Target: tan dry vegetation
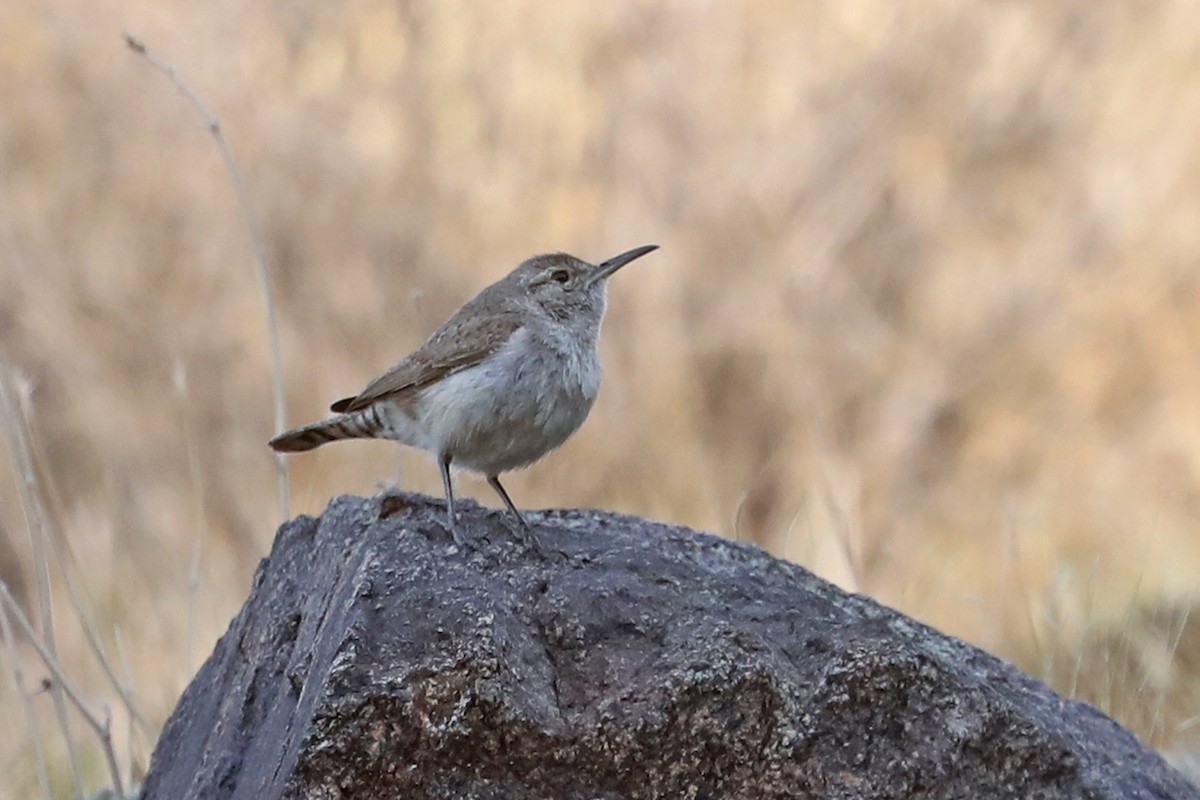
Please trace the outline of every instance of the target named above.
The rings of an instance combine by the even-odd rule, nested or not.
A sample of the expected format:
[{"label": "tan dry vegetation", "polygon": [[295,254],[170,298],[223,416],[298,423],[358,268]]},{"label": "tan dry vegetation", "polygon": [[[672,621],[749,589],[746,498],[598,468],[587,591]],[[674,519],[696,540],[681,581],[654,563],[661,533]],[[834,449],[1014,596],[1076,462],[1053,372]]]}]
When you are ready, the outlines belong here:
[{"label": "tan dry vegetation", "polygon": [[[0,348],[28,381],[28,416],[48,503],[83,572],[101,626],[121,628],[142,705],[158,723],[239,604],[276,523],[268,352],[249,246],[217,148],[171,85],[120,44],[128,28],[175,64],[224,122],[264,231],[281,324],[291,422],[312,420],[412,347],[463,300],[531,253],[560,248],[594,260],[651,240],[663,248],[616,279],[602,344],[607,382],[589,424],[559,453],[507,483],[524,506],[599,505],[746,538],[1007,657],[1112,710],[1157,744],[1185,748],[1200,739],[1197,660],[1171,655],[1200,645],[1186,614],[1200,569],[1200,12],[1189,0],[895,3],[890,0],[569,3],[354,2],[350,4],[21,0],[0,30]],[[293,512],[318,512],[333,494],[370,492],[397,474],[394,447],[352,442],[292,460]],[[0,480],[0,576],[32,598],[28,543],[12,473]],[[69,620],[62,625],[64,659],[96,701],[113,702]],[[0,768],[20,795],[34,786],[26,740],[0,736]],[[421,455],[401,456],[403,486],[438,493],[436,469]],[[5,719],[20,711],[7,675],[0,690]],[[491,504],[488,488],[467,480],[462,489]],[[29,653],[27,684],[42,675]]]}]

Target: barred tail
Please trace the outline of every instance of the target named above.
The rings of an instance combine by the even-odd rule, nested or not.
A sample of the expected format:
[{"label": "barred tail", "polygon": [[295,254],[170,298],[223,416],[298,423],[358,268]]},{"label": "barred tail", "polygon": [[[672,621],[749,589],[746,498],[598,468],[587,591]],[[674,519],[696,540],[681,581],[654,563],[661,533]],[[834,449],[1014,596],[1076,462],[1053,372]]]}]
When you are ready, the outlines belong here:
[{"label": "barred tail", "polygon": [[353,438],[377,438],[383,431],[383,425],[377,410],[373,406],[350,414],[343,414],[333,418],[298,428],[281,434],[270,440],[269,445],[276,452],[292,453],[308,451],[330,442]]}]

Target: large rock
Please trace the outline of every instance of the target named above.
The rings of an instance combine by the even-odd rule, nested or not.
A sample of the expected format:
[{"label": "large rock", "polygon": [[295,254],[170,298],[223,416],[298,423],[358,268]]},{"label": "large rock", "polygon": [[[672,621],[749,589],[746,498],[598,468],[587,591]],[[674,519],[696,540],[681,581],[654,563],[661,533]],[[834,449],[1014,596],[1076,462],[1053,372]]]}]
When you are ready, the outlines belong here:
[{"label": "large rock", "polygon": [[249,600],[187,690],[161,736],[143,792],[148,800],[196,798],[412,798],[599,799],[650,798],[1198,798],[1196,791],[1131,734],[1090,706],[1065,699],[1006,663],[748,546],[639,519],[594,511],[532,513],[538,542],[519,541],[505,516],[464,502],[460,525],[467,547],[458,550],[446,533],[441,502],[412,495],[336,499],[320,519],[302,517],[283,526],[255,578]]}]

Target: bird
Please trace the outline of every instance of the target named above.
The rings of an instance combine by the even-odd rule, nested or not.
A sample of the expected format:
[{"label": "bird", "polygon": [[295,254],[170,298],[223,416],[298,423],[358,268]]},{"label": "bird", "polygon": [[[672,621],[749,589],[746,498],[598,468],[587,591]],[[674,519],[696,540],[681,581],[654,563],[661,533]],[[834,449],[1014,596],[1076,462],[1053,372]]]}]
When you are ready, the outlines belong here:
[{"label": "bird", "polygon": [[301,453],[338,440],[366,438],[389,439],[434,454],[441,472],[450,534],[458,541],[451,467],[483,475],[521,527],[528,530],[530,525],[499,480],[502,473],[529,466],[562,444],[583,424],[596,400],[602,373],[597,344],[606,308],[607,282],[619,269],[659,248],[649,243],[594,265],[562,251],[533,256],[465,303],[418,348],[371,382],[359,394],[337,401],[329,408],[336,416],[279,434],[268,442],[279,453]]}]

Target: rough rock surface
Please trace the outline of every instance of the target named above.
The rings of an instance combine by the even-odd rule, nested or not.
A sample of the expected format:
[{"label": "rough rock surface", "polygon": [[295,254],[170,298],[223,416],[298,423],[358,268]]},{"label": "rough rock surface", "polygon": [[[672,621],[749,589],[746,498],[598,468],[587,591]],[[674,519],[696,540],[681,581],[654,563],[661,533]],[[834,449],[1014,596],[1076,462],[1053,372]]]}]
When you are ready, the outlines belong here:
[{"label": "rough rock surface", "polygon": [[999,660],[748,546],[646,520],[593,511],[532,513],[537,542],[520,542],[504,515],[463,502],[464,550],[456,549],[444,527],[442,503],[420,496],[391,494],[370,499],[339,497],[319,519],[301,517],[283,526],[255,578],[250,598],[184,695],[161,736],[143,789],[146,800],[316,798],[465,798],[593,800],[635,798],[1198,798],[1197,793],[1155,753],[1089,705],[1069,701]]}]

